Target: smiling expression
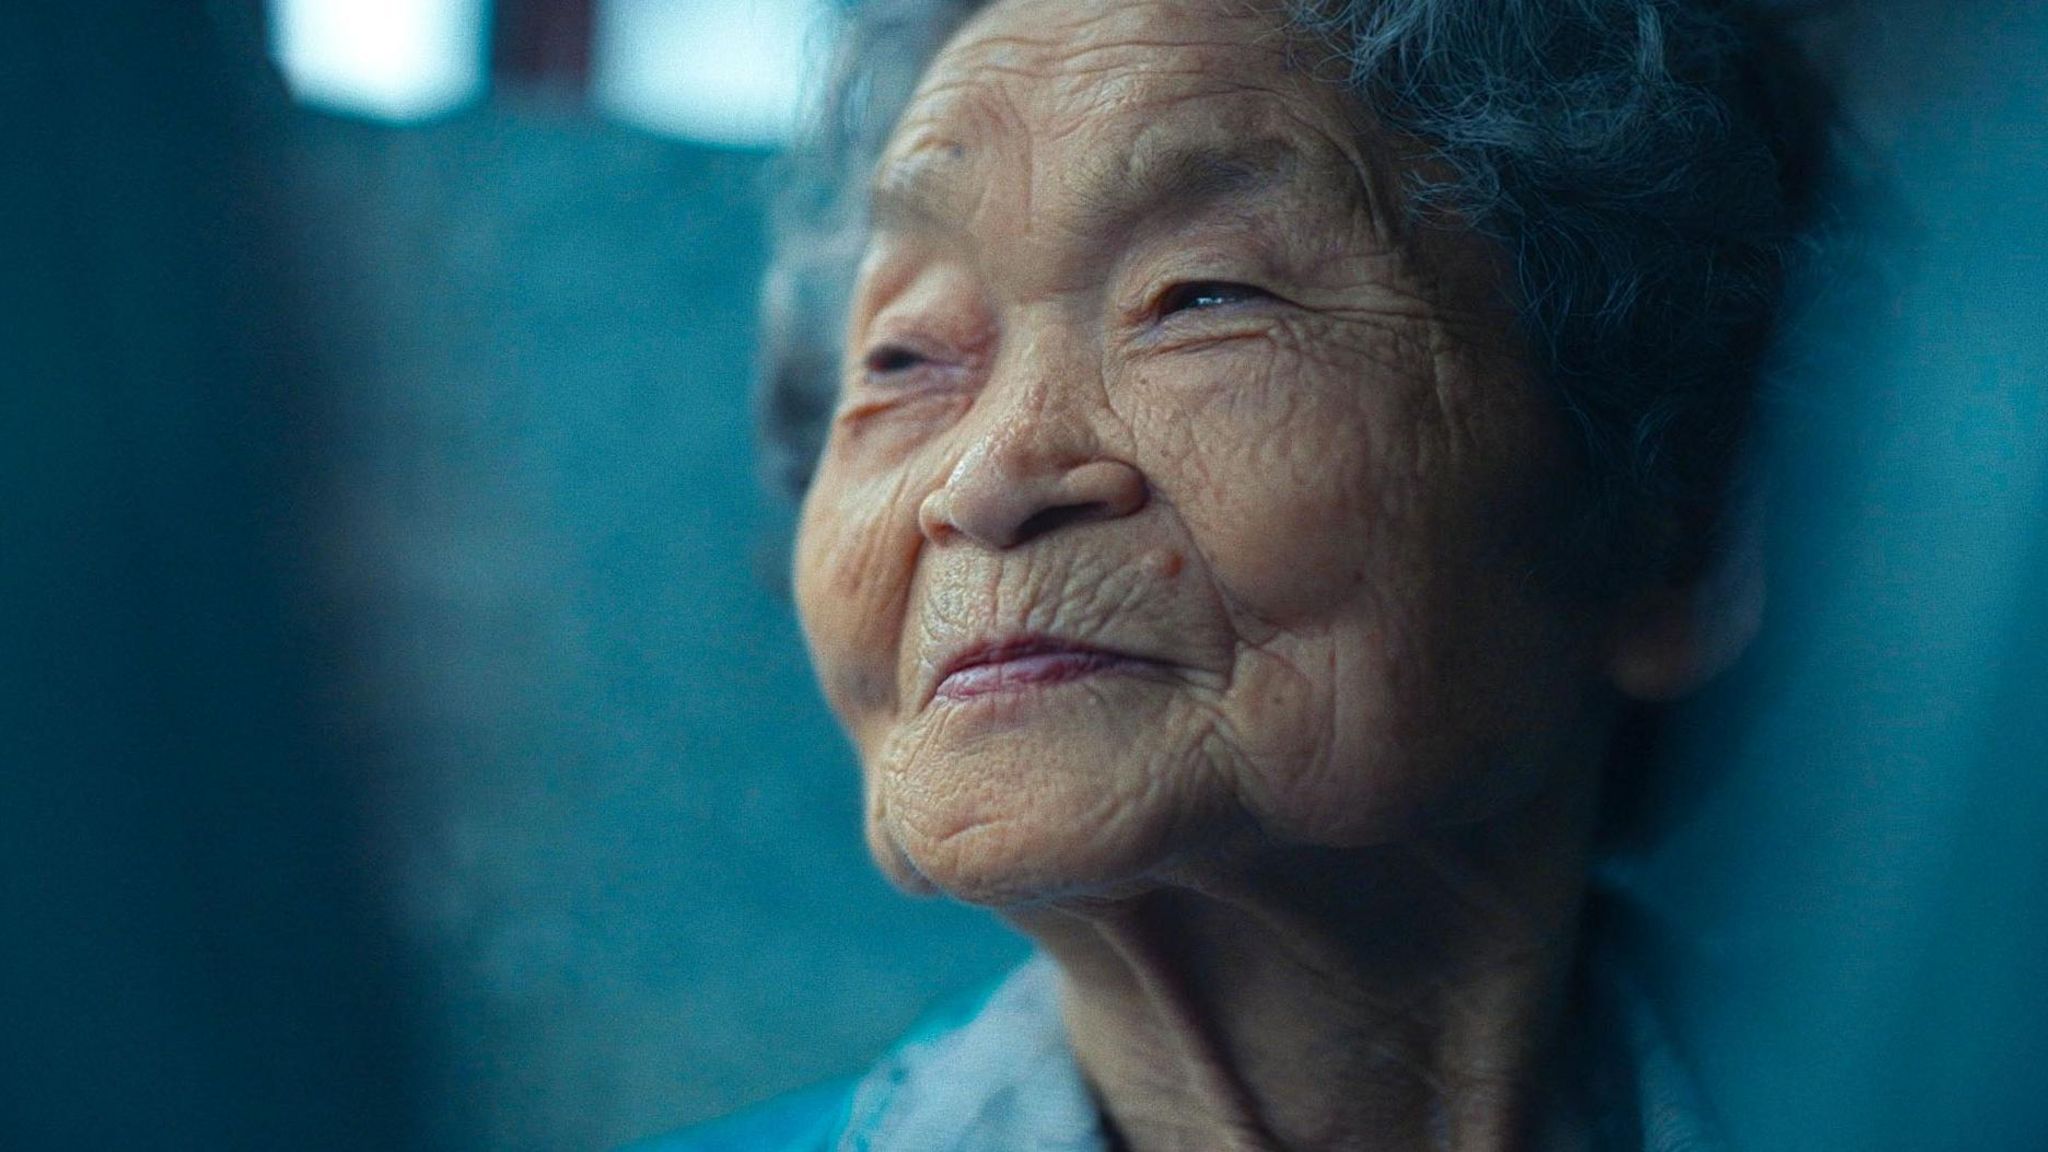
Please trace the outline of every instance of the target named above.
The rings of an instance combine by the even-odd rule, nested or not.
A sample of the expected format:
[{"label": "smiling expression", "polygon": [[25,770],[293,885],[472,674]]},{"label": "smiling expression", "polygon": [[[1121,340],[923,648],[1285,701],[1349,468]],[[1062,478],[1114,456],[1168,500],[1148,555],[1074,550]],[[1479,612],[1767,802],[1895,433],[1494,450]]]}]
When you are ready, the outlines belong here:
[{"label": "smiling expression", "polygon": [[1476,236],[1402,225],[1396,156],[1271,17],[1232,3],[1005,0],[980,13],[932,63],[875,172],[872,236],[850,307],[845,375],[827,446],[801,516],[795,569],[798,605],[828,700],[852,736],[864,768],[870,848],[896,881],[995,905],[1102,893],[1229,861],[1268,844],[1389,844],[1494,813],[1539,788],[1586,726],[1598,673],[1583,613],[1532,580],[1567,471],[1561,420],[1526,374],[1508,313],[1489,290],[1493,257]]}]

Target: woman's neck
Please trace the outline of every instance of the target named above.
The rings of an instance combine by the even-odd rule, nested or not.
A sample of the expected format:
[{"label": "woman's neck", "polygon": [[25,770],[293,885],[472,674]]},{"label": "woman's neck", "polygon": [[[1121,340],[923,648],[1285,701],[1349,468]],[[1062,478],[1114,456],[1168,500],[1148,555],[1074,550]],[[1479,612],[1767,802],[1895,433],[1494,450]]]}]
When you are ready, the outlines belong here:
[{"label": "woman's neck", "polygon": [[1066,976],[1065,1021],[1079,1061],[1129,1152],[1447,1150],[1471,1152],[1522,1147],[1547,1084],[1542,1060],[1571,960],[1585,879],[1589,802],[1544,802],[1424,846],[1372,850],[1274,849],[1207,871],[1116,900],[1072,902],[1012,916],[1058,960]]}]

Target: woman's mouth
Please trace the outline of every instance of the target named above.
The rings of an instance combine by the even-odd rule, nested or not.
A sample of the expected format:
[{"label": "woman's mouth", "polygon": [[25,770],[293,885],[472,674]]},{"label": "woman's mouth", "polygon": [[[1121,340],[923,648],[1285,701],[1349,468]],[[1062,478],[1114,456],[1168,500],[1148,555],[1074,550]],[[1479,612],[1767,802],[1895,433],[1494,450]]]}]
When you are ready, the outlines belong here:
[{"label": "woman's mouth", "polygon": [[1047,687],[1103,673],[1151,666],[1150,662],[1119,653],[1053,640],[1035,638],[973,648],[951,661],[935,689],[934,700],[960,701],[988,695]]}]

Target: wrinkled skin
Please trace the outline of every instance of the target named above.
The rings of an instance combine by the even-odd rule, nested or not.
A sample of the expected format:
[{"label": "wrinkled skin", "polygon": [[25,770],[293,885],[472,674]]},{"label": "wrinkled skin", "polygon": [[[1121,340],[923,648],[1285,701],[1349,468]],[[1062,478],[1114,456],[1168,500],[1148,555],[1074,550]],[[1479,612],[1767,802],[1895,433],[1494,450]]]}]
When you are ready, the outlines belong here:
[{"label": "wrinkled skin", "polygon": [[[1495,258],[1477,237],[1401,227],[1398,160],[1268,15],[1229,4],[1010,2],[980,15],[934,63],[895,132],[877,173],[877,223],[851,306],[843,393],[799,529],[797,601],[829,701],[854,738],[865,770],[870,848],[897,882],[1001,906],[1128,893],[1177,875],[1228,870],[1269,847],[1394,845],[1511,809],[1564,772],[1590,773],[1581,751],[1602,710],[1603,621],[1533,581],[1567,470],[1562,419],[1531,381],[1491,284]],[[1147,662],[1052,686],[960,701],[933,697],[941,656],[969,639],[1028,630],[1141,656]]]},{"label": "wrinkled skin", "polygon": [[[801,522],[795,569],[798,605],[828,699],[859,748],[873,855],[898,883],[996,907],[1061,965],[1064,1029],[1117,1147],[1135,1152],[1514,1148],[1579,1146],[1556,1047],[1605,749],[1624,700],[1674,697],[1739,652],[1755,622],[1756,596],[1722,596],[1735,613],[1702,612],[1686,588],[1638,589],[1608,603],[1536,575],[1571,570],[1555,542],[1577,485],[1561,416],[1532,380],[1499,293],[1500,253],[1457,228],[1404,228],[1396,197],[1415,147],[1388,137],[1312,69],[1321,50],[1291,40],[1273,14],[1235,0],[998,0],[961,31],[931,66],[877,166],[872,237],[849,313],[846,380]],[[997,677],[995,691],[962,691],[961,652],[1025,635],[1109,654],[1060,681]]]}]

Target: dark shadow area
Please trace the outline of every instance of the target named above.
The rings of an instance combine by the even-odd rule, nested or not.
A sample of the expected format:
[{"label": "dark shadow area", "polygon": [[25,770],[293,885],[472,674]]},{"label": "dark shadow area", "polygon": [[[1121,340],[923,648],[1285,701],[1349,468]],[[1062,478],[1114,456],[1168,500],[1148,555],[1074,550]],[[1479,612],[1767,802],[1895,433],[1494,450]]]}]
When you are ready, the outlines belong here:
[{"label": "dark shadow area", "polygon": [[8,5],[0,19],[0,116],[7,157],[0,174],[0,341],[7,357],[0,423],[0,773],[0,869],[6,942],[0,949],[0,1147],[34,1149],[400,1149],[417,1146],[417,1072],[403,959],[393,946],[367,846],[362,759],[331,695],[340,621],[307,593],[326,418],[291,251],[280,239],[277,120],[284,98],[253,55],[232,58],[200,5]]}]

